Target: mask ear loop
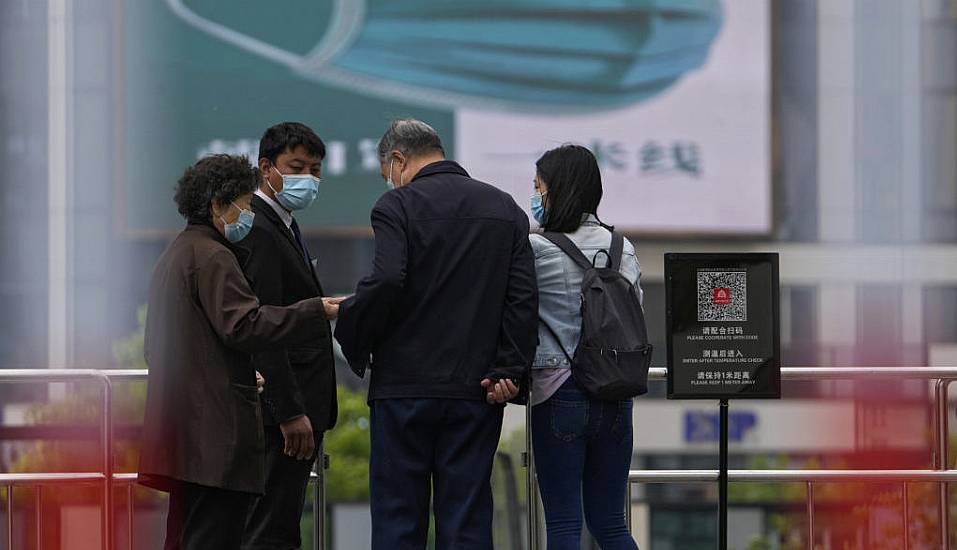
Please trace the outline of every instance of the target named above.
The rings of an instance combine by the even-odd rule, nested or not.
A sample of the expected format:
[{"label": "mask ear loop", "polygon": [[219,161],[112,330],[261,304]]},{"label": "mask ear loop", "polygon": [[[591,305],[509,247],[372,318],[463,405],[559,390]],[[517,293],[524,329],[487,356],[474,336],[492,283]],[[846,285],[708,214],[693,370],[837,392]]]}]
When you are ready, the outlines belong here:
[{"label": "mask ear loop", "polygon": [[611,232],[615,232],[615,226],[609,225],[602,222],[600,218],[599,219],[597,213],[594,214],[594,215],[600,226]]},{"label": "mask ear loop", "polygon": [[[267,177],[264,173],[263,177],[268,187],[272,190],[274,194],[277,194],[281,191],[278,191],[274,188],[269,180],[268,175]],[[272,170],[276,172],[279,176],[280,174],[281,179],[283,178],[283,174],[279,172],[277,168],[273,165],[272,167],[271,165]]]},{"label": "mask ear loop", "polygon": [[[389,181],[393,183],[394,186],[394,180],[392,178],[393,172],[393,168],[395,159],[394,158],[390,160],[390,162]],[[403,178],[401,170],[400,171],[400,181],[398,187],[401,187],[403,184]]]},{"label": "mask ear loop", "polygon": [[[238,210],[242,213],[244,209],[243,209],[236,204],[235,201],[231,201],[230,205]],[[219,217],[222,222],[223,222],[224,226],[226,225],[230,225],[221,214]],[[238,222],[238,217],[237,220]],[[237,222],[232,222],[235,223]]]},{"label": "mask ear loop", "polygon": [[[227,222],[222,214],[218,215],[218,216],[224,226],[229,225],[229,222]],[[235,201],[231,201],[230,205],[232,206],[236,206],[237,208],[239,207],[235,205]]]}]

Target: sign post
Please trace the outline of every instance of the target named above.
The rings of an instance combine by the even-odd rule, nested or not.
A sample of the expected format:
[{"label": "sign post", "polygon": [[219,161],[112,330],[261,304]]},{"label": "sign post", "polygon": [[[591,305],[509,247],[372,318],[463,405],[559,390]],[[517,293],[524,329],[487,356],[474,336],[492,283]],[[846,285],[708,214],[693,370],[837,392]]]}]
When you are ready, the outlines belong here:
[{"label": "sign post", "polygon": [[778,254],[774,253],[667,253],[665,257],[667,346],[667,382],[669,399],[710,399],[719,401],[720,423],[719,456],[719,516],[718,529],[719,549],[727,550],[728,478],[728,415],[730,399],[781,398],[779,288]]}]

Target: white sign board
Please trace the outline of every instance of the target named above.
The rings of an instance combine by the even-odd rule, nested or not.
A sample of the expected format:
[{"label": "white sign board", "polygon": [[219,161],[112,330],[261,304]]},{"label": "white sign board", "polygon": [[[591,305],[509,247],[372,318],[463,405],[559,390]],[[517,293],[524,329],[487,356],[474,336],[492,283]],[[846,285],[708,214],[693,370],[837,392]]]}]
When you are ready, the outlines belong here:
[{"label": "white sign board", "polygon": [[636,103],[607,110],[578,111],[553,107],[540,112],[463,107],[455,109],[455,157],[477,178],[505,189],[526,209],[532,193],[535,161],[544,151],[569,142],[586,146],[598,155],[602,170],[604,197],[598,214],[605,222],[627,231],[664,234],[764,234],[772,230],[770,168],[770,9],[768,0],[726,0],[721,3],[721,24],[703,63],[684,74],[663,91]]}]

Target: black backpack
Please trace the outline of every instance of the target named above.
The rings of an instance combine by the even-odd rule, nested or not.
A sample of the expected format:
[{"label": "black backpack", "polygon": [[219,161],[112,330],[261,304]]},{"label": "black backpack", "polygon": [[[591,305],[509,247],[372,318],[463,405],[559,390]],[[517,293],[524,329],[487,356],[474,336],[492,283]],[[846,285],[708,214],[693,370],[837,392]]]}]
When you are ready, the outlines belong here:
[{"label": "black backpack", "polygon": [[[591,396],[604,400],[622,400],[646,393],[652,347],[648,342],[646,325],[637,290],[620,272],[624,240],[622,235],[613,232],[610,250],[599,250],[590,262],[579,248],[563,233],[545,232],[543,236],[558,247],[585,271],[581,287],[581,305],[582,323],[579,343],[572,358],[565,349],[554,330],[542,321],[572,365],[572,374],[578,384]],[[601,253],[607,257],[606,267],[598,267],[594,264]]]}]

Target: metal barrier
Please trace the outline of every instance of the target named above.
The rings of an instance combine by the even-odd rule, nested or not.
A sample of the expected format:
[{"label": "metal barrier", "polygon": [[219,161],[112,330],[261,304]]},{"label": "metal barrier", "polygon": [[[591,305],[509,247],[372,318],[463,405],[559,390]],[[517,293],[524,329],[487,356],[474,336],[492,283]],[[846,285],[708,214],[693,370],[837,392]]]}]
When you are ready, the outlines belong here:
[{"label": "metal barrier", "polygon": [[[32,474],[0,474],[0,483],[7,488],[7,549],[13,550],[13,487],[19,485],[29,485],[38,487],[51,483],[102,483],[103,496],[102,501],[101,530],[106,550],[113,550],[112,539],[113,526],[112,509],[112,482],[113,472],[112,449],[112,387],[110,379],[103,371],[87,369],[0,369],[0,382],[23,382],[42,383],[93,381],[99,382],[102,386],[101,432],[102,446],[102,471],[95,473]],[[41,525],[40,505],[42,501],[42,490],[38,489],[36,497],[38,512],[37,517],[38,539]]]},{"label": "metal barrier", "polygon": [[[325,550],[325,514],[318,511],[325,511],[324,471],[321,475],[314,471],[310,475],[309,484],[316,487],[314,497],[312,515],[314,533],[313,550]],[[138,476],[135,472],[114,474],[114,484],[125,484],[127,494],[128,550],[134,550],[134,526],[133,522],[134,514],[134,507],[133,488]],[[322,463],[325,468],[328,463],[326,455],[320,454],[325,457]],[[322,453],[321,446],[318,453]],[[317,465],[321,463],[317,459]],[[39,531],[39,519],[37,528]]]},{"label": "metal barrier", "polygon": [[[904,494],[905,549],[907,544],[907,484],[914,482],[936,482],[940,484],[939,494],[941,537],[945,548],[949,539],[948,496],[948,482],[957,481],[957,470],[949,469],[947,463],[948,443],[947,406],[949,385],[957,376],[957,367],[794,367],[782,369],[782,379],[789,380],[923,379],[936,381],[934,396],[935,424],[934,458],[935,470],[732,470],[729,474],[730,481],[751,482],[803,482],[807,484],[807,498],[809,545],[814,543],[813,483],[829,481],[860,482],[901,482]],[[42,383],[96,381],[101,384],[103,393],[101,426],[103,468],[98,472],[68,473],[0,474],[0,485],[7,488],[7,548],[12,550],[13,486],[33,486],[38,488],[36,495],[37,509],[42,501],[42,486],[69,483],[103,484],[101,527],[105,550],[114,550],[113,507],[113,486],[126,483],[128,497],[129,547],[133,544],[133,508],[132,489],[137,474],[115,474],[113,470],[112,380],[127,381],[146,380],[146,370],[38,369],[0,369],[0,382],[23,382]],[[718,470],[678,471],[634,470],[629,473],[626,519],[631,530],[632,483],[703,482],[717,482]],[[314,549],[325,550],[325,470],[328,466],[328,458],[320,448],[319,472],[313,472],[309,483],[316,483],[313,511]],[[525,458],[528,476],[528,534],[529,550],[536,550],[539,546],[537,498],[531,497],[538,493],[530,435],[528,429],[528,452]],[[651,368],[649,379],[659,381],[666,380],[666,368]],[[37,513],[37,532],[40,533],[41,514]]]},{"label": "metal barrier", "polygon": [[[102,470],[98,472],[68,473],[0,473],[0,486],[6,487],[7,521],[7,550],[13,550],[13,488],[17,486],[36,487],[36,526],[39,548],[42,531],[42,486],[47,485],[97,483],[102,484],[103,495],[101,507],[101,539],[105,550],[115,549],[113,519],[113,490],[116,485],[125,484],[127,492],[128,548],[133,549],[134,532],[133,523],[134,511],[133,488],[137,478],[137,473],[115,473],[112,457],[113,447],[112,402],[112,380],[125,381],[145,381],[149,372],[145,370],[124,369],[108,370],[76,369],[0,369],[0,382],[43,383],[97,381],[101,383],[103,391],[101,412],[102,454]],[[322,460],[317,460],[319,470],[311,473],[309,483],[315,485],[315,492],[313,510],[314,550],[325,550],[325,509],[326,505],[325,484],[325,471],[328,467],[329,459],[321,445],[317,451]]]},{"label": "metal barrier", "polygon": [[[805,482],[808,526],[808,549],[813,548],[815,534],[813,483],[818,482],[860,482],[867,483],[898,482],[902,483],[904,550],[908,550],[908,484],[914,482],[939,482],[940,539],[943,548],[947,548],[949,540],[948,482],[957,481],[957,470],[948,468],[948,417],[947,412],[949,384],[957,378],[957,367],[798,367],[782,369],[782,380],[849,380],[872,379],[911,379],[935,381],[934,402],[935,419],[934,470],[729,470],[729,482]],[[678,471],[646,470],[631,470],[629,476],[626,503],[626,520],[630,532],[632,528],[631,506],[633,483],[702,482],[718,482],[718,470]],[[666,368],[652,368],[649,378],[653,380],[666,380]]]}]

